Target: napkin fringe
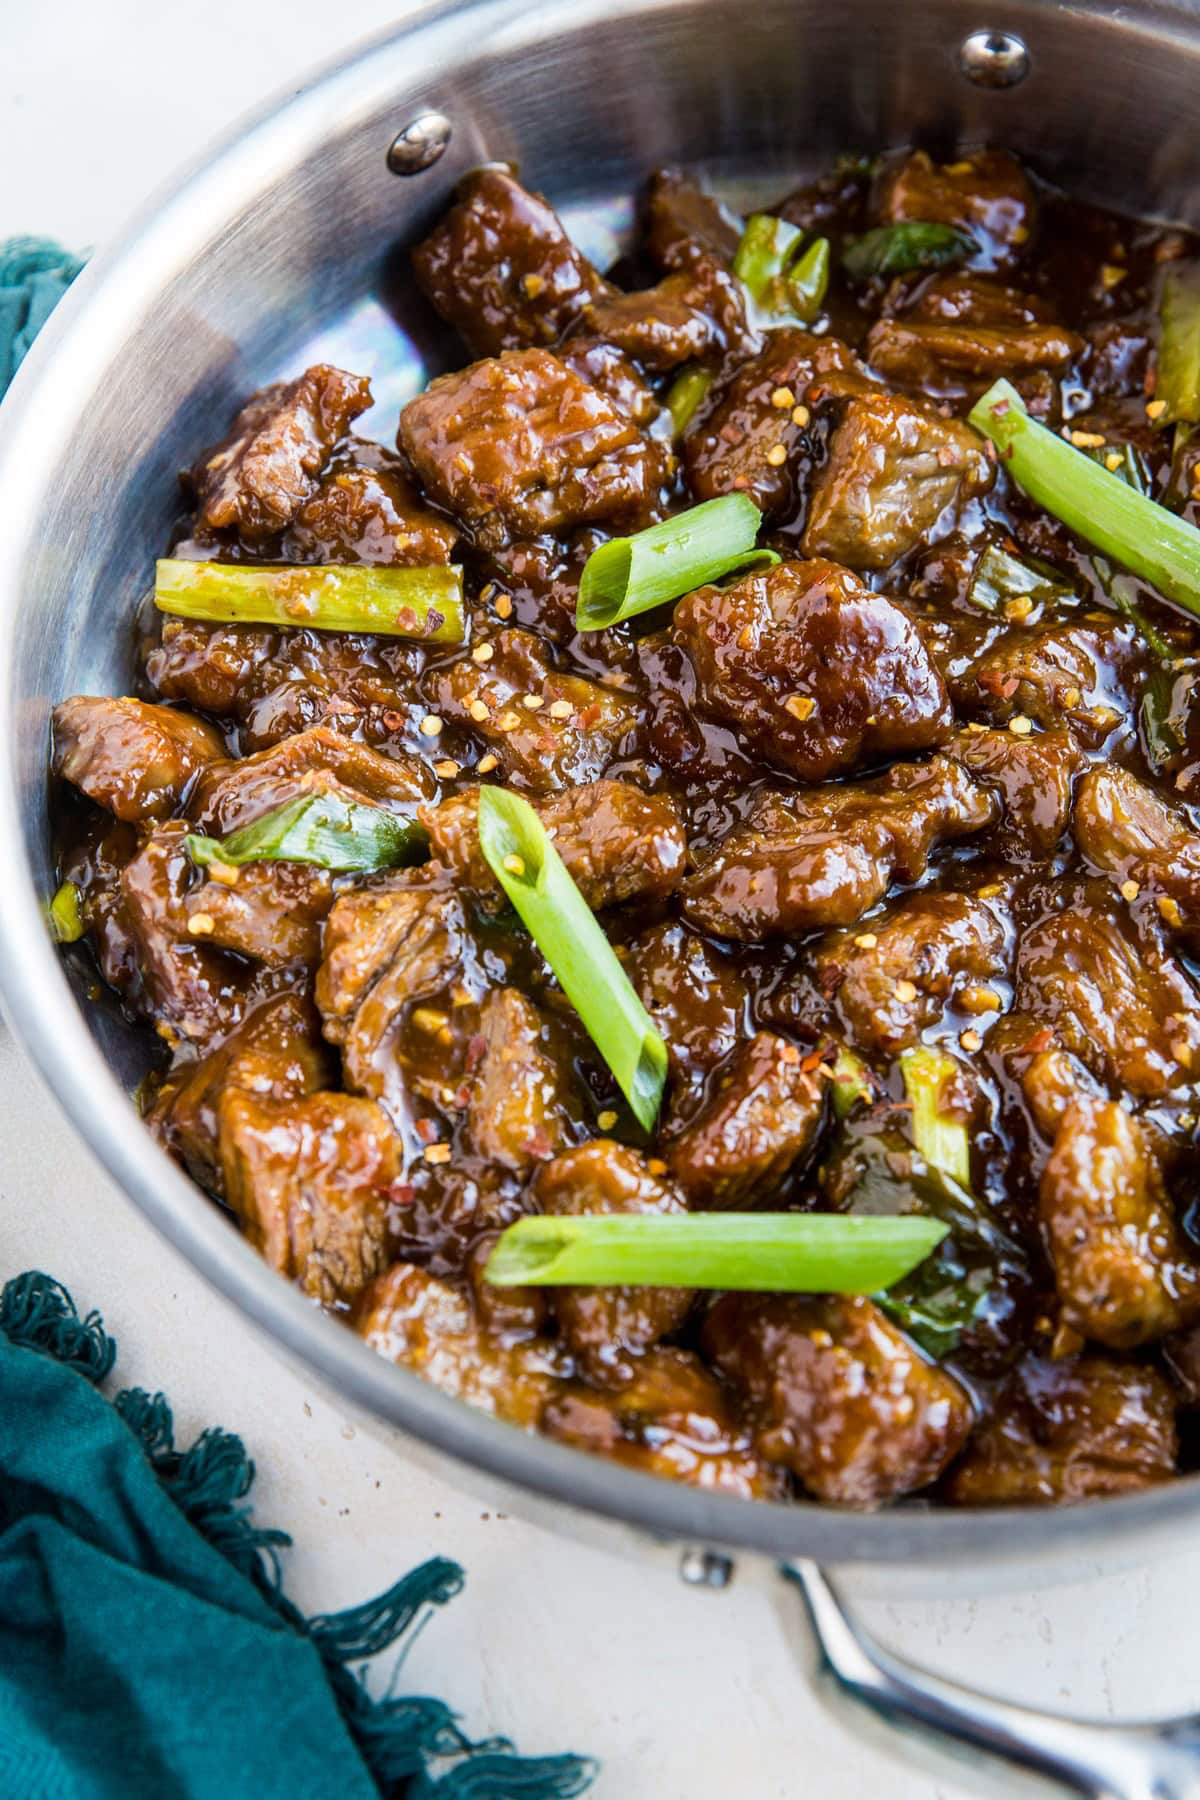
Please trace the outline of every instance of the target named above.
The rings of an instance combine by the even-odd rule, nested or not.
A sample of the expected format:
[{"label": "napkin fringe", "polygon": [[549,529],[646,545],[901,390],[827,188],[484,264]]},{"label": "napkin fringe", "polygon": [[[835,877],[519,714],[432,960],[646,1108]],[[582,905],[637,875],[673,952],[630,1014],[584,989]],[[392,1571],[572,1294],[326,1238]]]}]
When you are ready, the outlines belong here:
[{"label": "napkin fringe", "polygon": [[[255,1467],[238,1435],[210,1426],[184,1451],[176,1449],[171,1408],[163,1394],[128,1388],[117,1395],[113,1406],[142,1449],[161,1484],[194,1528],[255,1587],[290,1629],[308,1638],[318,1652],[343,1719],[381,1795],[393,1800],[572,1800],[590,1785],[597,1769],[592,1760],[569,1754],[539,1758],[517,1758],[506,1738],[470,1741],[444,1702],[429,1697],[373,1697],[351,1664],[374,1657],[399,1642],[429,1607],[444,1605],[461,1591],[465,1577],[460,1566],[447,1558],[430,1558],[374,1599],[338,1613],[305,1617],[284,1594],[278,1552],[292,1543],[286,1531],[256,1525],[246,1499],[254,1482]],[[99,1386],[115,1366],[116,1345],[95,1310],[81,1317],[67,1288],[43,1272],[29,1271],[10,1280],[0,1292],[0,1329],[12,1344],[41,1352]],[[428,1762],[457,1759],[444,1773],[430,1770]]]}]

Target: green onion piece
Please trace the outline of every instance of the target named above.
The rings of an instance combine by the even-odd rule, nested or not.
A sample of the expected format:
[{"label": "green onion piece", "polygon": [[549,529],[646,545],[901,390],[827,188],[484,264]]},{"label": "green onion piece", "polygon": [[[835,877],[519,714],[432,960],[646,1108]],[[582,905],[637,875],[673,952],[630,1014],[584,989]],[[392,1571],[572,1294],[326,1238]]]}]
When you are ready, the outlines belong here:
[{"label": "green onion piece", "polygon": [[1190,424],[1200,423],[1200,264],[1170,268],[1165,278],[1160,303],[1160,338],[1154,398],[1167,404],[1157,423],[1163,426],[1180,421]]},{"label": "green onion piece", "polygon": [[1176,648],[1148,619],[1132,595],[1133,577],[1116,573],[1105,558],[1097,556],[1093,560],[1093,568],[1102,589],[1114,608],[1130,620],[1160,663],[1171,664],[1177,655]]},{"label": "green onion piece", "polygon": [[1093,460],[1109,469],[1108,458],[1118,452],[1121,459],[1115,468],[1108,470],[1136,492],[1146,496],[1150,494],[1150,471],[1142,454],[1131,444],[1127,442],[1119,446],[1089,447],[1083,453]]},{"label": "green onion piece", "polygon": [[696,412],[709,392],[715,378],[714,372],[696,363],[684,368],[676,377],[666,395],[666,404],[673,422],[673,435],[677,440],[684,435]]},{"label": "green onion piece", "polygon": [[922,221],[903,221],[873,229],[860,236],[847,239],[842,252],[843,267],[848,279],[858,282],[877,276],[885,277],[946,267],[961,262],[977,252],[978,246],[970,235],[948,224]]},{"label": "green onion piece", "polygon": [[48,910],[49,921],[54,938],[58,943],[70,943],[78,941],[84,934],[86,929],[80,909],[81,894],[77,884],[65,880],[59,887],[49,903]]},{"label": "green onion piece", "polygon": [[486,1280],[495,1285],[660,1285],[756,1291],[871,1294],[908,1275],[947,1235],[942,1222],[920,1217],[873,1218],[838,1215],[751,1212],[680,1215],[599,1214],[575,1216],[525,1215],[501,1235],[485,1269]]},{"label": "green onion piece", "polygon": [[993,442],[1013,478],[1030,497],[1092,545],[1156,587],[1159,592],[1190,612],[1200,613],[1200,534],[1192,526],[1130,487],[1127,483],[1030,417],[1012,384],[1000,379],[984,395],[969,414],[969,423]]},{"label": "green onion piece", "polygon": [[288,566],[246,565],[167,559],[156,564],[155,604],[161,612],[219,623],[240,623],[409,637],[437,643],[460,643],[464,636],[462,569],[453,564],[418,568],[357,565]]},{"label": "green onion piece", "polygon": [[847,1047],[842,1045],[832,1066],[831,1094],[835,1117],[840,1120],[846,1118],[860,1100],[872,1100],[874,1092],[871,1073],[865,1062]]},{"label": "green onion piece", "polygon": [[484,857],[550,967],[621,1088],[644,1131],[654,1129],[667,1071],[667,1050],[596,919],[564,865],[533,808],[520,796],[488,785],[481,788],[478,812],[478,840]]},{"label": "green onion piece", "polygon": [[1027,597],[1034,603],[1048,603],[1074,595],[1074,590],[1065,579],[1049,565],[1032,558],[1020,558],[993,541],[988,544],[979,558],[972,575],[967,597],[970,602],[989,612],[996,612],[1013,599]]},{"label": "green onion piece", "polygon": [[905,1051],[900,1059],[906,1094],[912,1109],[912,1132],[915,1146],[927,1162],[966,1188],[970,1185],[970,1157],[968,1133],[965,1122],[941,1110],[946,1082],[953,1082],[959,1067],[949,1055],[932,1047],[921,1045]]},{"label": "green onion piece", "polygon": [[581,574],[575,622],[580,631],[599,630],[678,598],[699,587],[750,566],[767,566],[780,560],[774,552],[755,547],[762,516],[752,500],[742,493],[712,499],[627,538],[613,538],[598,546],[589,557]]},{"label": "green onion piece", "polygon": [[744,283],[762,324],[811,323],[818,316],[828,285],[831,258],[828,240],[819,237],[802,250],[805,233],[795,226],[773,215],[758,212],[747,219],[733,262],[733,274]]},{"label": "green onion piece", "polygon": [[942,1270],[933,1270],[924,1282],[918,1274],[910,1285],[914,1291],[908,1295],[896,1293],[875,1295],[876,1301],[892,1320],[930,1357],[940,1361],[957,1349],[964,1335],[977,1325],[989,1298],[993,1284],[990,1271],[978,1267],[965,1274],[956,1271],[948,1279]]},{"label": "green onion piece", "polygon": [[372,871],[417,861],[429,842],[425,830],[416,821],[396,816],[378,807],[343,799],[332,793],[306,794],[267,813],[221,840],[192,833],[184,839],[189,857],[201,867],[216,861],[235,867],[259,861],[280,861],[313,864],[332,871]]}]

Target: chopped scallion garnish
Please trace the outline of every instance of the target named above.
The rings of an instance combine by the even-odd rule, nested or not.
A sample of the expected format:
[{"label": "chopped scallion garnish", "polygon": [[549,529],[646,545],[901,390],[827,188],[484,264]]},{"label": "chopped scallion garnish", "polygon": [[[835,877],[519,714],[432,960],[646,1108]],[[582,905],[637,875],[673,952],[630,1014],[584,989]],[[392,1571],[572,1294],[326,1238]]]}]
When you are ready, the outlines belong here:
[{"label": "chopped scallion garnish", "polygon": [[829,279],[831,250],[827,239],[818,237],[804,247],[805,233],[786,221],[771,214],[757,213],[748,218],[733,261],[733,274],[744,283],[762,324],[813,323],[821,309]]},{"label": "chopped scallion garnish", "polygon": [[834,1113],[839,1120],[846,1118],[860,1100],[870,1101],[875,1094],[871,1072],[865,1062],[846,1046],[841,1046],[832,1067],[831,1093]]},{"label": "chopped scallion garnish", "polygon": [[59,887],[49,903],[48,910],[49,921],[54,938],[58,943],[72,943],[82,938],[86,929],[80,909],[81,894],[77,884],[65,880]]},{"label": "chopped scallion garnish", "polygon": [[184,839],[189,856],[199,867],[218,862],[235,868],[257,861],[280,861],[313,864],[335,872],[372,871],[418,861],[428,845],[427,833],[419,823],[368,804],[346,800],[333,793],[306,794],[267,813],[222,839],[191,833]]},{"label": "chopped scallion garnish", "polygon": [[1192,613],[1200,612],[1200,532],[1130,486],[1127,482],[1030,417],[1017,391],[1003,379],[989,389],[971,411],[968,421],[996,445],[1002,463],[1019,486],[1036,502],[1103,553],[1151,583],[1159,592]]},{"label": "chopped scallion garnish", "polygon": [[629,537],[609,539],[592,552],[583,569],[577,598],[576,625],[580,631],[596,631],[671,601],[734,572],[779,562],[776,553],[755,546],[762,519],[758,508],[746,494],[732,494],[707,501]]},{"label": "chopped scallion garnish", "polygon": [[1200,265],[1193,263],[1186,266],[1170,268],[1165,278],[1160,303],[1160,341],[1157,361],[1154,399],[1166,403],[1157,422],[1163,426],[1178,422],[1193,424],[1200,422]]},{"label": "chopped scallion garnish", "polygon": [[887,1218],[813,1214],[752,1212],[679,1215],[600,1214],[571,1216],[525,1215],[502,1234],[486,1267],[486,1280],[497,1285],[659,1285],[731,1290],[860,1294],[872,1294],[909,1274],[946,1236],[947,1227],[938,1220],[916,1217]]},{"label": "chopped scallion garnish", "polygon": [[843,268],[849,280],[860,282],[876,276],[886,277],[946,267],[961,262],[977,252],[978,246],[967,233],[944,223],[910,220],[881,226],[845,241],[842,253]]},{"label": "chopped scallion garnish", "polygon": [[1049,566],[1031,557],[1020,557],[992,541],[986,547],[976,563],[968,592],[968,600],[987,612],[998,612],[1011,600],[1027,598],[1033,604],[1048,603],[1072,596],[1074,591],[1065,579]]},{"label": "chopped scallion garnish", "polygon": [[359,565],[286,566],[235,564],[167,559],[156,564],[155,604],[161,612],[218,623],[238,623],[410,637],[436,643],[459,643],[464,637],[461,567],[444,564],[420,568]]},{"label": "chopped scallion garnish", "polygon": [[486,785],[480,791],[477,838],[486,861],[559,982],[646,1132],[656,1121],[667,1071],[667,1049],[596,919],[564,865],[533,808],[517,794]]},{"label": "chopped scallion garnish", "polygon": [[918,1045],[904,1052],[900,1059],[906,1094],[912,1109],[912,1133],[915,1146],[929,1164],[966,1188],[970,1187],[970,1149],[966,1123],[945,1108],[945,1089],[954,1082],[959,1072],[957,1063],[947,1054],[931,1046]]},{"label": "chopped scallion garnish", "polygon": [[673,422],[673,435],[677,439],[683,436],[715,380],[714,372],[697,363],[683,368],[673,381],[666,395],[666,405]]}]

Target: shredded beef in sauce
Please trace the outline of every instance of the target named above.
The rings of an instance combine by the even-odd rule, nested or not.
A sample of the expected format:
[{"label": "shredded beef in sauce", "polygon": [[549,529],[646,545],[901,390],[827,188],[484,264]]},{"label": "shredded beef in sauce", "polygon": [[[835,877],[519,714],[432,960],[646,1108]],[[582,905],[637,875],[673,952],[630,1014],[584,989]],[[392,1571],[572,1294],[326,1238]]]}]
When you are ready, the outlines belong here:
[{"label": "shredded beef in sauce", "polygon": [[[66,698],[53,717],[60,856],[105,983],[160,1042],[149,1126],[274,1267],[383,1354],[514,1425],[713,1492],[872,1507],[918,1493],[955,1505],[1068,1501],[1157,1483],[1194,1464],[1200,1245],[1195,1206],[1200,1065],[1197,629],[1147,590],[1137,600],[1173,654],[1168,751],[1146,731],[1154,662],[1135,623],[1115,609],[1084,544],[1020,493],[965,414],[1000,374],[1049,427],[1113,454],[1135,446],[1162,501],[1172,472],[1169,439],[1153,427],[1157,296],[1164,265],[1200,255],[1189,236],[1076,204],[992,148],[941,165],[923,150],[840,167],[779,201],[779,216],[830,241],[834,277],[814,322],[764,320],[732,270],[740,223],[678,169],[649,180],[637,242],[613,273],[593,268],[544,198],[496,165],[473,173],[410,261],[417,286],[462,342],[460,358],[401,410],[393,448],[354,434],[371,392],[361,376],[322,364],[253,394],[186,475],[176,555],[220,561],[464,568],[468,631],[462,645],[165,617],[142,643],[136,696]],[[525,1214],[930,1210],[953,1224],[936,1259],[883,1299],[637,1288],[497,1289],[481,1273],[500,1230]],[[478,850],[480,784],[509,785],[532,802],[667,1043],[669,1076],[656,1132],[646,1137]],[[749,495],[779,558],[601,633],[575,630],[578,577],[597,545],[729,493]],[[226,835],[312,792],[380,808],[424,833],[426,861],[364,876],[288,862],[195,865],[186,834]],[[947,1105],[969,1130],[970,1178],[945,1198],[918,1151],[900,1060],[923,1044],[953,1059]],[[840,264],[846,237],[912,220],[968,233],[958,266],[847,281]],[[995,550],[1057,570],[1056,590],[983,607],[971,587],[982,555]],[[674,438],[666,397],[681,368],[703,378],[699,408]],[[847,1052],[864,1070],[848,1105],[837,1090]],[[935,1341],[919,1325],[950,1310],[961,1327]]]}]

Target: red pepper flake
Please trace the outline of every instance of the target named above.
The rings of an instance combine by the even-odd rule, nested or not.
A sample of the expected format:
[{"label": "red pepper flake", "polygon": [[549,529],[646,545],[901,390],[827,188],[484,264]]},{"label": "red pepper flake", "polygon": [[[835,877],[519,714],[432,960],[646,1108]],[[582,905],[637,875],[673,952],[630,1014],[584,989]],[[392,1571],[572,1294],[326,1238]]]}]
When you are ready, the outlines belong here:
[{"label": "red pepper flake", "polygon": [[602,706],[598,703],[593,703],[579,712],[575,722],[580,729],[589,729],[600,721],[603,714]]},{"label": "red pepper flake", "polygon": [[481,1035],[475,1034],[468,1040],[465,1057],[465,1065],[468,1073],[473,1072],[478,1066],[487,1048],[487,1039]]},{"label": "red pepper flake", "polygon": [[407,1207],[413,1203],[415,1196],[415,1188],[410,1182],[396,1181],[387,1186],[384,1192],[389,1203],[402,1207]]},{"label": "red pepper flake", "polygon": [[1005,398],[1001,398],[991,406],[990,410],[993,416],[1000,417],[1005,416],[1010,409],[1010,404],[1009,400]]},{"label": "red pepper flake", "polygon": [[393,709],[385,709],[381,714],[381,721],[389,731],[398,731],[404,727],[405,719],[403,714]]},{"label": "red pepper flake", "polygon": [[1053,1030],[1048,1027],[1044,1027],[1037,1031],[1020,1047],[1022,1053],[1031,1054],[1040,1054],[1052,1048],[1055,1041]]},{"label": "red pepper flake", "polygon": [[398,629],[403,632],[413,632],[418,623],[418,617],[412,606],[404,605],[397,611],[393,622]]},{"label": "red pepper flake", "polygon": [[426,634],[433,635],[442,627],[445,622],[446,615],[431,606],[427,614],[426,621]]},{"label": "red pepper flake", "polygon": [[416,1133],[424,1144],[433,1143],[437,1138],[438,1134],[437,1127],[431,1119],[419,1119],[415,1125]]},{"label": "red pepper flake", "polygon": [[525,1145],[526,1152],[532,1157],[539,1160],[546,1160],[552,1155],[552,1143],[544,1130],[536,1130]]},{"label": "red pepper flake", "polygon": [[455,1093],[452,1102],[456,1109],[460,1110],[464,1110],[470,1105],[470,1091],[466,1086],[462,1086]]}]

